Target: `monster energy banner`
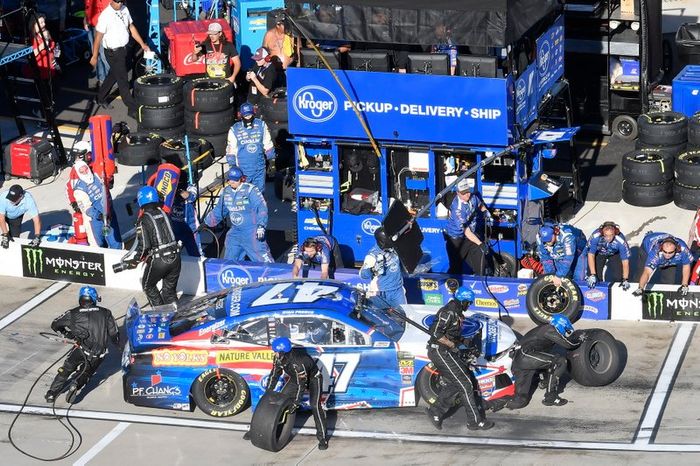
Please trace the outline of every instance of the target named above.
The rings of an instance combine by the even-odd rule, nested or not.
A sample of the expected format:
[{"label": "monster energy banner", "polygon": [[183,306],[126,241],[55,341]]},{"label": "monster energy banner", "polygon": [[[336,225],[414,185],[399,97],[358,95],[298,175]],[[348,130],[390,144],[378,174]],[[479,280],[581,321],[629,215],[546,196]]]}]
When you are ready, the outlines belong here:
[{"label": "monster energy banner", "polygon": [[80,251],[28,246],[22,245],[22,258],[23,276],[35,278],[99,285],[105,285],[105,277],[104,258],[102,254]]},{"label": "monster energy banner", "polygon": [[689,292],[687,296],[682,296],[678,291],[668,291],[654,290],[656,291],[645,292],[643,300],[642,317],[646,320],[690,321],[700,321],[700,293]]}]

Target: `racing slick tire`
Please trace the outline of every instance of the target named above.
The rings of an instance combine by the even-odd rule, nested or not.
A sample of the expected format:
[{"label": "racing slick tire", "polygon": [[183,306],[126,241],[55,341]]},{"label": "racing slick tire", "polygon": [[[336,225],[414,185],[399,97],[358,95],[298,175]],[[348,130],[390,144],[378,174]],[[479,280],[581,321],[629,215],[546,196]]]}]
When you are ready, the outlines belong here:
[{"label": "racing slick tire", "polygon": [[515,277],[517,274],[517,262],[515,257],[508,253],[498,253],[494,252],[493,256],[494,264],[494,276],[499,277]]},{"label": "racing slick tire", "polygon": [[162,141],[158,135],[146,133],[133,133],[125,137],[120,144],[117,156],[117,161],[120,165],[129,166],[142,166],[160,163],[159,147]]},{"label": "racing slick tire", "polygon": [[168,129],[175,128],[183,124],[183,109],[182,105],[159,106],[150,106],[142,105],[138,107],[136,119],[140,128],[144,128],[149,130],[154,129]]},{"label": "racing slick tire", "polygon": [[205,112],[185,111],[184,118],[186,131],[191,134],[197,135],[220,134],[228,131],[234,123],[234,119],[233,112],[229,109],[216,112]]},{"label": "racing slick tire", "polygon": [[662,153],[669,157],[674,157],[685,151],[687,147],[687,143],[683,143],[674,145],[662,145],[648,144],[638,140],[635,143],[635,150],[640,150],[647,149]]},{"label": "racing slick tire", "polygon": [[420,397],[428,406],[432,406],[436,401],[442,385],[440,375],[434,367],[432,363],[428,363],[420,372],[416,380],[416,388],[418,391]]},{"label": "racing slick tire", "polygon": [[232,111],[234,103],[234,88],[232,83],[226,79],[208,78],[200,78],[188,82],[184,87],[184,102],[186,110],[204,112],[216,112],[226,110]]},{"label": "racing slick tire", "polygon": [[634,206],[647,207],[652,207],[665,205],[673,200],[673,183],[669,181],[670,182],[651,184],[636,184],[623,180],[622,195],[623,199],[626,203]]},{"label": "racing slick tire", "polygon": [[[185,144],[183,138],[174,138],[164,141],[160,146],[160,156],[164,163],[171,163],[179,168],[183,168],[187,166],[187,158]],[[202,138],[192,137],[188,139],[191,160],[196,160],[202,154],[212,148],[211,144]],[[198,169],[205,169],[213,163],[213,157],[211,153],[196,163]]]},{"label": "racing slick tire", "polygon": [[677,182],[684,185],[693,186],[700,184],[700,150],[689,150],[678,155],[675,164],[675,177]]},{"label": "racing slick tire", "polygon": [[623,156],[622,163],[622,169],[623,179],[627,182],[642,184],[651,184],[667,182],[673,178],[674,158],[663,153],[650,149],[642,149],[629,152]]},{"label": "racing slick tire", "polygon": [[296,411],[290,413],[294,404],[294,400],[290,397],[278,392],[266,393],[262,398],[261,398],[256,407],[251,420],[250,429],[250,439],[253,445],[257,447],[268,451],[277,452],[284,448],[290,440],[296,417]]},{"label": "racing slick tire", "polygon": [[165,129],[152,129],[144,128],[139,125],[138,127],[138,131],[141,132],[151,133],[155,134],[163,139],[179,138],[185,135],[185,131],[184,125],[180,125],[173,128]]},{"label": "racing slick tire", "polygon": [[700,112],[696,112],[693,116],[688,119],[688,144],[695,146],[700,146]]},{"label": "racing slick tire", "polygon": [[647,144],[664,145],[672,145],[685,143],[687,140],[687,117],[681,113],[669,111],[663,112],[652,112],[640,115],[638,118],[639,139]]},{"label": "racing slick tire", "polygon": [[[582,386],[605,386],[615,381],[621,374],[624,369],[624,357],[620,350],[618,342],[608,331],[601,329],[584,330],[588,337],[578,348],[567,352],[567,358],[569,362],[571,378]],[[582,331],[574,331],[573,339],[577,339],[577,334]]]},{"label": "racing slick tire", "polygon": [[133,90],[134,98],[139,105],[156,106],[169,106],[176,105],[182,102],[183,98],[182,92],[183,86],[183,79],[173,74],[160,74],[156,75],[144,75],[135,80]]},{"label": "racing slick tire", "polygon": [[552,275],[548,274],[538,278],[533,282],[528,290],[526,297],[526,303],[528,314],[537,325],[548,324],[551,320],[552,315],[557,314],[563,314],[573,323],[577,321],[581,317],[582,311],[582,294],[578,284],[567,278],[562,278],[562,285],[558,290],[552,282]]},{"label": "racing slick tire", "polygon": [[688,210],[696,210],[700,205],[700,186],[689,186],[680,183],[676,180],[673,184],[673,198],[675,206]]},{"label": "racing slick tire", "polygon": [[226,417],[238,414],[248,406],[250,399],[250,393],[248,385],[240,375],[230,370],[224,369],[209,369],[198,376],[191,389],[192,396],[197,407],[205,413],[214,417]]},{"label": "racing slick tire", "polygon": [[261,99],[259,104],[260,114],[264,121],[288,122],[287,103],[287,95],[286,88],[279,88],[271,93],[270,97]]}]

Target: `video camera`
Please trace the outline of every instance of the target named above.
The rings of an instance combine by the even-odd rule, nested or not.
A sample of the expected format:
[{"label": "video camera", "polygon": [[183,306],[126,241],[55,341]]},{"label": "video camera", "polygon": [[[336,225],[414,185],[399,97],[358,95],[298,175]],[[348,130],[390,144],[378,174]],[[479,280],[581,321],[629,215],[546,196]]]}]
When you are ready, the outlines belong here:
[{"label": "video camera", "polygon": [[129,264],[122,262],[118,262],[118,263],[112,265],[113,271],[115,273],[119,273],[129,269],[130,268]]}]

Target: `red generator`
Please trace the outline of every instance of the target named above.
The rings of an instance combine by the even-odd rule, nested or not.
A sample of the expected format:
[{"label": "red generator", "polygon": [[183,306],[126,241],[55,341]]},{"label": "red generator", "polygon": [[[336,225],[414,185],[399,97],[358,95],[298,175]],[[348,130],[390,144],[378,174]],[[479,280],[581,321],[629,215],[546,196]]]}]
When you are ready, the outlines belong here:
[{"label": "red generator", "polygon": [[169,41],[169,60],[177,76],[184,76],[194,74],[205,74],[204,55],[198,57],[194,52],[194,46],[195,42],[204,42],[208,37],[207,32],[209,24],[215,22],[221,25],[225,36],[228,41],[233,43],[233,34],[231,28],[224,19],[210,19],[212,20],[189,21],[181,21],[173,22],[164,28],[165,34]]},{"label": "red generator", "polygon": [[50,142],[43,138],[32,136],[23,136],[10,143],[5,149],[3,160],[3,167],[5,179],[8,180],[14,177],[31,179],[36,184],[40,184],[43,180],[52,176],[57,173],[56,157],[53,146]]}]

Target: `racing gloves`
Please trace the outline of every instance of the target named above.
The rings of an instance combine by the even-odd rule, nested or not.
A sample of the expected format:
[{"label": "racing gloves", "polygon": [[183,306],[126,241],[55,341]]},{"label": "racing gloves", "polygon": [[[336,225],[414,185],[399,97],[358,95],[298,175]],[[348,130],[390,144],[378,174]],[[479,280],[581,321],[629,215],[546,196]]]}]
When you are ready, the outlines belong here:
[{"label": "racing gloves", "polygon": [[258,241],[263,241],[265,238],[265,228],[261,226],[258,226],[256,230],[256,237]]},{"label": "racing gloves", "polygon": [[678,292],[683,296],[687,296],[689,289],[688,285],[682,285],[678,288],[677,292]]},{"label": "racing gloves", "polygon": [[75,214],[76,213],[81,213],[81,211],[77,203],[77,202],[74,201],[70,204]]},{"label": "racing gloves", "polygon": [[37,236],[38,237],[33,238],[30,243],[29,243],[31,247],[35,247],[39,246],[40,242],[41,242],[41,238]]},{"label": "racing gloves", "polygon": [[589,288],[595,288],[595,287],[597,283],[597,278],[596,274],[591,274],[587,276],[586,281]]},{"label": "racing gloves", "polygon": [[489,245],[487,243],[483,242],[479,245],[479,248],[484,255],[488,255],[490,251]]},{"label": "racing gloves", "polygon": [[631,286],[628,280],[626,279],[624,279],[619,285],[623,290],[624,291],[628,291]]},{"label": "racing gloves", "polygon": [[2,234],[2,238],[0,241],[0,246],[2,246],[2,248],[7,249],[9,248],[9,244],[10,240],[9,234],[5,233],[6,234]]}]

